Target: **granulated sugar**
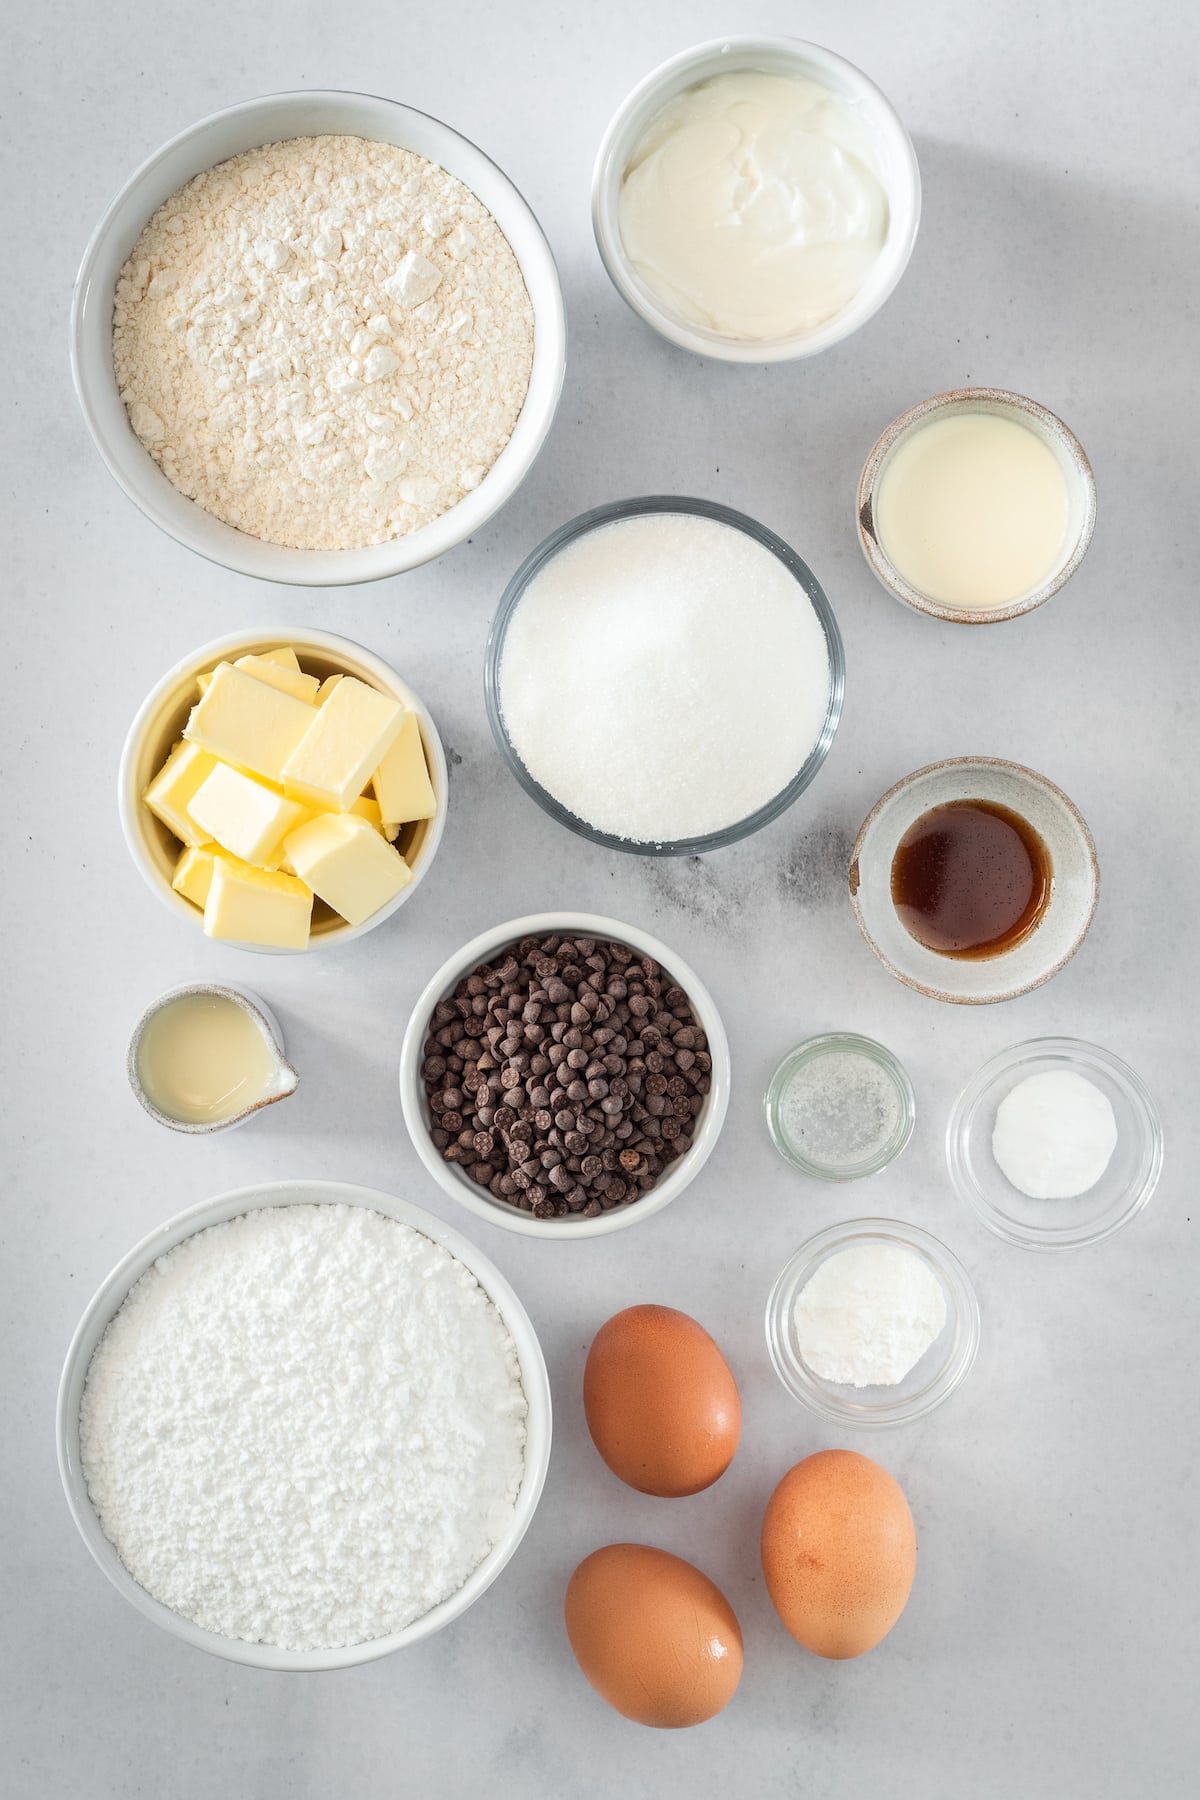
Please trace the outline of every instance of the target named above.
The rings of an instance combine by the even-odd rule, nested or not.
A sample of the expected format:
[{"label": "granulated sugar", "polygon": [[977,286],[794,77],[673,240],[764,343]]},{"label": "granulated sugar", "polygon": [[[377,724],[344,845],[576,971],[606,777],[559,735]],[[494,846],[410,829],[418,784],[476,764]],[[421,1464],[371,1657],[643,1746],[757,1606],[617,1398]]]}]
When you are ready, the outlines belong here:
[{"label": "granulated sugar", "polygon": [[798,773],[821,734],[829,699],[830,669],[825,633],[807,594],[779,558],[743,531],[704,516],[651,513],[602,525],[571,542],[534,577],[510,620],[500,668],[500,710],[517,752],[532,776],[572,813],[594,828],[631,841],[660,842],[704,836],[736,824],[772,800]]},{"label": "granulated sugar", "polygon": [[256,1211],[191,1236],[158,1260],[132,1289],[95,1350],[81,1402],[82,1469],[103,1528],[130,1573],[154,1597],[197,1625],[233,1638],[298,1650],[354,1645],[400,1629],[457,1591],[510,1525],[524,1470],[526,1404],[514,1344],[493,1303],[462,1263],[421,1233],[360,1206],[294,1205]]},{"label": "granulated sugar", "polygon": [[532,364],[533,313],[517,259],[499,226],[474,194],[446,170],[411,151],[347,135],[290,139],[248,151],[201,174],[175,193],[149,220],[121,273],[114,298],[113,353],[116,378],[133,430],[176,487],[224,522],[271,543],[306,549],[347,549],[388,541],[431,522],[479,484],[507,442],[523,405]]}]

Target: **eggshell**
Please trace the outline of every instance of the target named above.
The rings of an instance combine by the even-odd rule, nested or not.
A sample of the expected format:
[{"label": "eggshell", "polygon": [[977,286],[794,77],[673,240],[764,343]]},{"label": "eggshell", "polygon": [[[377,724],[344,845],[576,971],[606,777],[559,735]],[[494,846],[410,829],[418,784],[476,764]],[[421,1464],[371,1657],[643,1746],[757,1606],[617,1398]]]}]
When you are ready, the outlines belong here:
[{"label": "eggshell", "polygon": [[612,1317],[598,1331],[589,1351],[584,1376],[584,1405],[588,1426],[598,1452],[615,1475],[638,1491],[662,1497],[677,1497],[696,1493],[712,1485],[730,1465],[740,1438],[741,1412],[737,1383],[713,1338],[690,1316],[662,1305],[634,1305]]},{"label": "eggshell", "polygon": [[853,1658],[871,1650],[892,1629],[907,1603],[916,1567],[915,1527],[904,1493],[891,1475],[873,1460],[852,1451],[832,1450],[812,1455],[789,1470],[773,1492],[764,1516],[761,1544],[762,1563],[770,1597],[786,1629],[806,1648],[827,1659]]},{"label": "eggshell", "polygon": [[570,1644],[584,1676],[607,1703],[634,1722],[661,1728],[687,1728],[711,1718],[727,1704],[737,1687],[743,1665],[743,1641],[737,1618],[723,1594],[707,1576],[685,1560],[659,1549],[632,1543],[618,1543],[599,1549],[583,1560],[570,1579],[565,1598],[565,1619]]}]

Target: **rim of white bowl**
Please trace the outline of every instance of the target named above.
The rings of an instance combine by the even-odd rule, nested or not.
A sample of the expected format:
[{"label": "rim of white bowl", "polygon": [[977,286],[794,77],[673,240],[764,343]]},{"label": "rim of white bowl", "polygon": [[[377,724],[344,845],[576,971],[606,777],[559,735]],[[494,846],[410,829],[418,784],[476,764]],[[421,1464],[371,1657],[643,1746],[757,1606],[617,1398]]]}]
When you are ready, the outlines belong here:
[{"label": "rim of white bowl", "polygon": [[141,831],[144,806],[136,769],[144,738],[167,694],[216,662],[260,648],[290,644],[303,656],[306,647],[321,651],[331,661],[342,657],[372,673],[381,690],[391,693],[417,714],[438,807],[412,866],[412,879],[394,898],[359,925],[336,924],[311,939],[303,951],[237,943],[226,940],[206,940],[249,953],[265,955],[302,955],[355,940],[383,923],[412,898],[432,863],[444,835],[448,805],[448,766],[437,726],[420,697],[383,659],[356,641],[310,627],[282,627],[246,629],[208,642],[180,660],[162,676],[142,702],[126,735],[118,768],[117,799],[122,832],[130,855],[142,878],[169,910],[203,935],[201,912],[175,891],[147,853]]},{"label": "rim of white bowl", "polygon": [[[373,581],[404,573],[435,559],[479,530],[515,493],[540,453],[555,417],[565,374],[566,324],[561,284],[550,245],[528,202],[503,170],[468,138],[433,115],[383,96],[338,89],[296,89],[250,98],[194,121],[145,159],[121,187],[90,235],[74,284],[70,317],[70,367],[80,408],[100,456],[119,487],[151,522],[198,556],[239,573],[291,585],[331,587]],[[117,390],[111,355],[111,283],[96,288],[98,267],[119,236],[124,244],[117,270],[155,210],[191,177],[253,147],[297,136],[343,133],[396,142],[366,127],[387,115],[395,132],[437,141],[463,166],[474,166],[475,180],[448,168],[489,210],[516,255],[534,314],[534,350],[528,390],[510,440],[478,487],[429,525],[383,544],[351,550],[315,551],[270,544],[224,523],[176,490],[132,432]],[[153,180],[164,164],[246,120],[245,142],[200,159],[161,193]],[[360,130],[348,122],[317,124],[320,114],[358,114]],[[313,116],[305,128],[294,122],[307,111]],[[437,154],[416,151],[447,168]],[[150,186],[158,197],[142,201]]]},{"label": "rim of white bowl", "polygon": [[[698,1176],[715,1147],[728,1110],[732,1063],[726,1033],[710,991],[693,969],[666,943],[624,921],[588,913],[554,910],[512,919],[477,935],[444,962],[423,989],[412,1010],[402,1044],[399,1073],[402,1112],[412,1143],[424,1166],[445,1193],[489,1224],[530,1237],[557,1240],[604,1236],[642,1222],[664,1211]],[[643,1198],[595,1217],[540,1220],[497,1201],[442,1159],[432,1142],[420,1068],[428,1022],[435,1006],[470,970],[519,938],[545,936],[555,932],[570,936],[589,936],[623,943],[661,963],[687,995],[707,1040],[712,1063],[711,1087],[690,1148]]]},{"label": "rim of white bowl", "polygon": [[[191,1646],[236,1663],[279,1671],[320,1671],[342,1669],[372,1661],[429,1637],[466,1611],[487,1590],[517,1550],[537,1510],[548,1469],[552,1437],[552,1401],[548,1375],[538,1336],[518,1295],[489,1258],[457,1230],[420,1207],[379,1190],[333,1181],[296,1180],[274,1182],[233,1190],[196,1204],[155,1227],[118,1262],[91,1298],[73,1334],[64,1362],[56,1403],[56,1440],[59,1471],[70,1513],[91,1556],[118,1592],[142,1615]],[[128,1572],[102,1528],[86,1489],[79,1446],[79,1404],[95,1346],[136,1280],[166,1251],[205,1228],[262,1208],[291,1204],[355,1204],[406,1224],[438,1243],[465,1265],[496,1306],[516,1348],[528,1407],[525,1471],[509,1531],[454,1594],[399,1631],[361,1644],[326,1650],[291,1650],[229,1638],[195,1625],[151,1596]]]},{"label": "rim of white bowl", "polygon": [[[592,180],[592,223],[598,251],[611,282],[632,310],[668,341],[695,354],[735,363],[754,364],[803,359],[829,349],[866,324],[890,297],[909,265],[921,218],[921,179],[914,146],[895,108],[875,82],[853,63],[820,45],[794,36],[749,34],[709,40],[678,53],[650,71],[627,95],[610,120],[597,153]],[[685,74],[719,73],[723,61],[757,56],[792,62],[798,71],[820,74],[834,90],[853,95],[870,106],[897,159],[897,180],[886,187],[891,218],[900,220],[894,238],[891,228],[869,279],[841,312],[812,333],[758,341],[732,338],[692,325],[666,309],[634,272],[625,253],[619,226],[619,190],[624,169],[637,137],[649,122],[660,96]]]}]

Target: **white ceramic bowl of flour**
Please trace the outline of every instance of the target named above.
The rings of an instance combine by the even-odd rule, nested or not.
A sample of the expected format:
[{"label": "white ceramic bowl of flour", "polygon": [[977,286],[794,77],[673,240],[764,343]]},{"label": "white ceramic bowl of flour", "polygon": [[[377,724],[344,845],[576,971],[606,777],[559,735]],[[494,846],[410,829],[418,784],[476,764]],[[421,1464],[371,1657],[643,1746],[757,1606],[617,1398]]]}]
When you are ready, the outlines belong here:
[{"label": "white ceramic bowl of flour", "polygon": [[[493,1264],[463,1236],[417,1206],[374,1190],[334,1182],[294,1181],[241,1189],[201,1203],[163,1223],[125,1256],[95,1294],[77,1328],[68,1351],[59,1387],[56,1432],[60,1473],[70,1510],[88,1550],[113,1585],[140,1613],[186,1643],[233,1661],[265,1669],[309,1671],[344,1668],[372,1660],[426,1639],[466,1611],[493,1582],[515,1552],[531,1522],[543,1488],[551,1447],[551,1398],[545,1362],[533,1327],[515,1292]],[[515,1346],[527,1406],[524,1474],[508,1529],[455,1593],[399,1631],[338,1649],[292,1650],[228,1637],[198,1626],[152,1597],[129,1573],[102,1528],[84,1479],[80,1440],[80,1407],[93,1352],[132,1287],[162,1255],[196,1234],[255,1210],[291,1206],[336,1205],[364,1208],[419,1231],[463,1264],[494,1304]]]},{"label": "white ceramic bowl of flour", "polygon": [[[375,580],[421,566],[471,536],[511,497],[531,467],[548,433],[559,399],[565,366],[565,317],[560,285],[551,250],[530,208],[503,172],[467,139],[432,117],[384,98],[341,91],[283,93],[245,102],[198,122],[165,145],[133,175],[101,219],[83,256],[73,295],[70,351],[76,389],[88,427],[113,477],[146,516],[185,546],[217,563],[251,576],[299,585],[330,586]],[[533,363],[526,397],[511,438],[479,485],[433,522],[385,543],[349,550],[302,550],[265,542],[221,522],[175,488],[134,434],[117,386],[112,353],[113,294],[118,275],[148,220],[187,181],[223,161],[259,146],[302,136],[351,135],[412,150],[457,177],[488,209],[516,255],[534,313]]]}]

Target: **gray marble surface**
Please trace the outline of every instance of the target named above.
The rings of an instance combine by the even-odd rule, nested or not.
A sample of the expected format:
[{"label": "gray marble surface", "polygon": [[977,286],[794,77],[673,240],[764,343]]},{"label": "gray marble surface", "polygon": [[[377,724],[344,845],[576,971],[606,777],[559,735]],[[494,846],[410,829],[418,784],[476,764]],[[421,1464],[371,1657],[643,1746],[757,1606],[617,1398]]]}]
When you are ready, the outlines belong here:
[{"label": "gray marble surface", "polygon": [[[7,14],[3,105],[5,528],[3,1091],[8,1160],[0,1237],[0,1362],[4,1412],[0,1788],[7,1797],[393,1796],[776,1795],[1123,1799],[1193,1793],[1197,1755],[1195,1058],[1194,507],[1196,216],[1195,12],[1186,1],[898,6],[611,0],[606,7],[477,4],[169,8],[49,2]],[[73,270],[95,218],[134,165],[189,121],[243,96],[310,83],[380,90],[446,118],[489,150],[531,199],[559,256],[571,323],[567,389],[550,443],[521,493],[475,540],[424,571],[355,592],[282,591],[205,565],[153,530],[112,485],[86,436],[67,377],[66,322]],[[187,1650],[126,1608],[88,1560],[59,1493],[51,1430],[58,1367],[80,1309],[109,1266],[156,1221],[205,1195],[284,1173],[369,1183],[414,1198],[466,1228],[514,1281],[542,1334],[559,1415],[546,1497],[517,1560],[465,1619],[421,1648],[358,1671],[308,1678],[256,1674]],[[590,503],[649,490],[702,494],[755,513],[801,550],[826,586],[847,639],[848,705],[827,769],[795,809],[748,844],[700,862],[660,863],[593,851],[544,819],[504,772],[487,734],[480,684],[486,625],[507,575],[545,532]],[[640,1229],[575,1247],[523,1240],[461,1215],[423,1176],[398,1115],[394,1067],[409,1005],[435,965],[467,936],[500,919],[555,904],[599,910],[658,932],[701,970],[724,1012],[735,1058],[735,1099],[717,1154],[683,1201]],[[589,235],[589,163],[611,109],[652,64],[730,27],[800,30],[862,64],[891,95],[915,137],[925,185],[925,218],[908,277],[863,333],[815,362],[755,370],[691,360],[645,331],[609,289]],[[142,888],[117,831],[113,779],[127,721],[160,670],[208,637],[256,623],[343,630],[401,667],[430,705],[454,754],[452,816],[437,866],[413,904],[379,932],[336,953],[266,962],[191,937]],[[848,843],[878,793],[922,762],[972,751],[1023,759],[1062,784],[1092,824],[1102,865],[1102,905],[1085,949],[1049,987],[1009,1005],[975,1011],[940,1007],[889,980],[858,937],[843,890]],[[1029,620],[977,633],[910,616],[872,583],[853,537],[853,487],[866,449],[889,418],[927,393],[969,382],[1015,386],[1061,411],[1092,454],[1101,496],[1094,548],[1069,589]],[[948,1190],[940,1143],[954,1093],[985,1056],[1046,1032],[1093,1038],[1131,1061],[1157,1094],[1168,1130],[1167,1172],[1151,1208],[1127,1233],[1087,1253],[1037,1258],[990,1238]],[[969,1385],[924,1423],[867,1439],[825,1430],[785,1395],[765,1359],[761,1313],[774,1273],[811,1231],[864,1212],[908,1218],[946,1237],[977,1282],[986,1336]],[[860,1663],[825,1665],[787,1639],[765,1599],[755,1548],[765,1496],[793,1460],[834,1442],[877,1454],[905,1485],[917,1522],[921,1565],[909,1608],[889,1641]],[[595,1545],[625,1536],[660,1544],[699,1562],[728,1592],[746,1633],[746,1676],[726,1714],[690,1734],[648,1733],[605,1709],[572,1664],[560,1616],[567,1573]],[[578,1403],[584,1352],[596,1324],[620,1306],[650,1298],[694,1312],[725,1346],[745,1395],[744,1444],[729,1475],[705,1496],[660,1503],[622,1489],[592,1451]],[[239,1134],[197,1143],[158,1131],[124,1087],[124,1041],[140,1006],[164,986],[197,977],[249,979],[279,1011],[304,1082],[298,1097]],[[776,1058],[800,1036],[839,1026],[880,1036],[908,1063],[919,1099],[918,1131],[901,1163],[864,1187],[830,1190],[789,1173],[767,1143],[759,1097]]]}]

